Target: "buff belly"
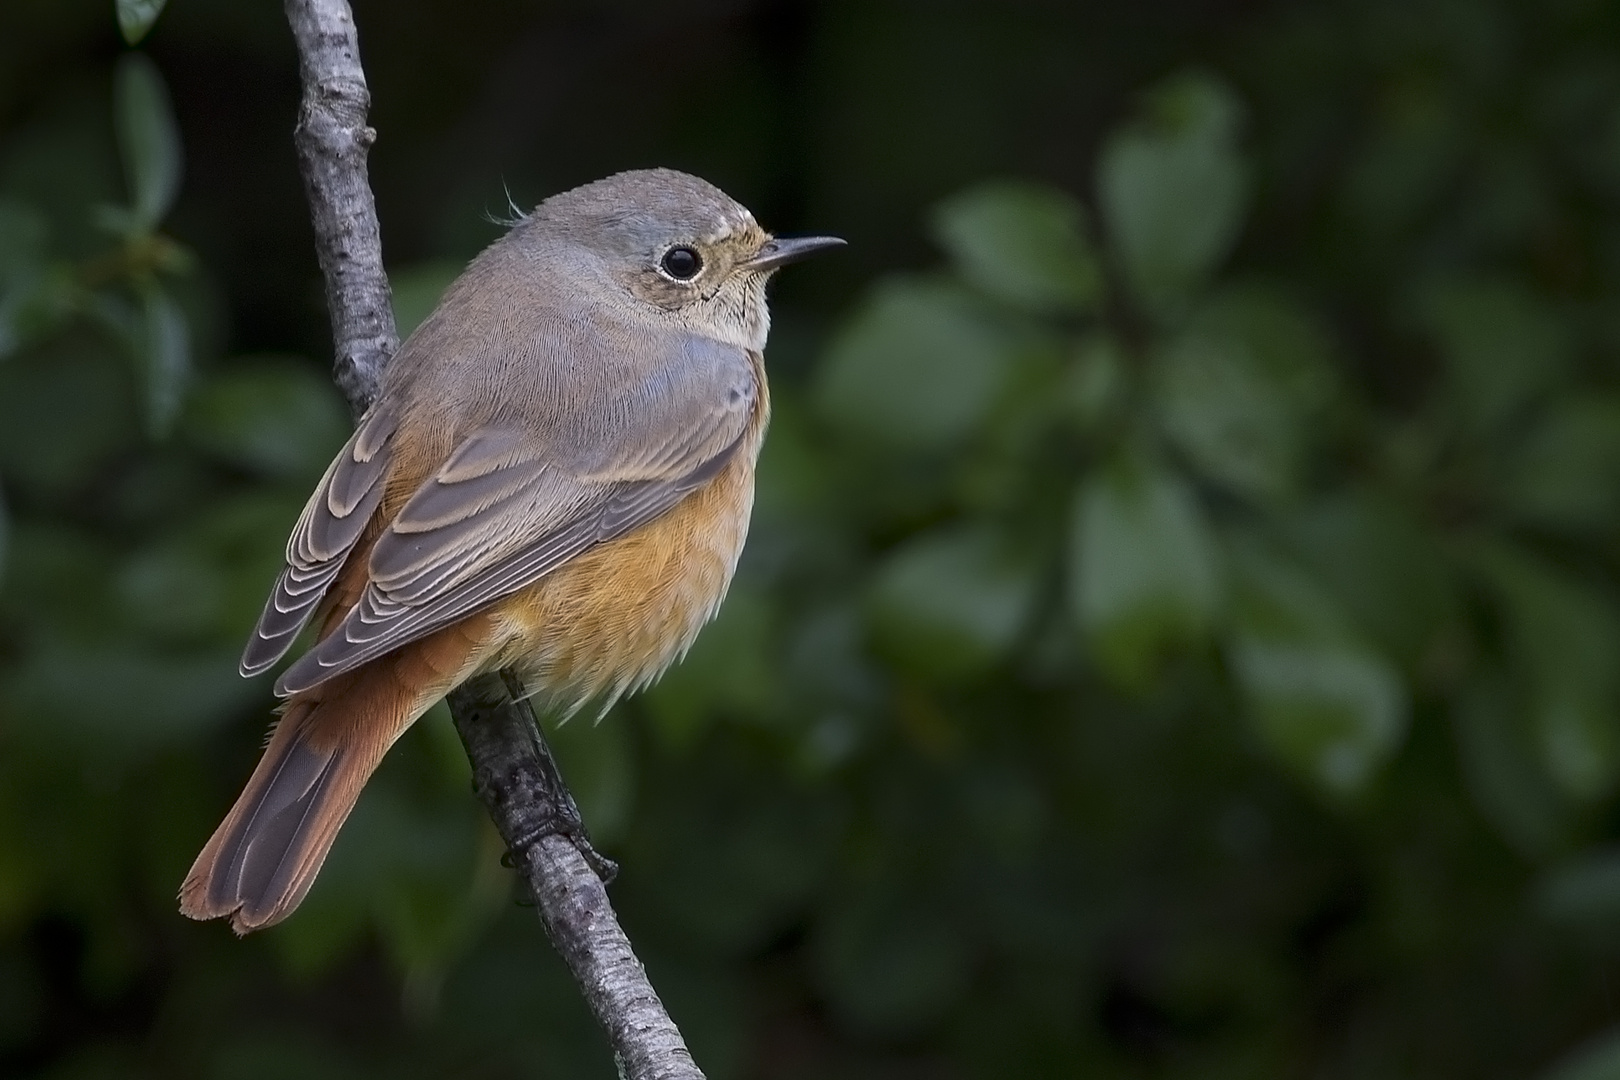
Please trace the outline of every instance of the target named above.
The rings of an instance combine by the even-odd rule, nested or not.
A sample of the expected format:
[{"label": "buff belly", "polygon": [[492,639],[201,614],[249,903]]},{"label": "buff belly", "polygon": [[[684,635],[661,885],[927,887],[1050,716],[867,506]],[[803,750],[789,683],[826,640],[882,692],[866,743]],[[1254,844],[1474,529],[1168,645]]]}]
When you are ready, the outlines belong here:
[{"label": "buff belly", "polygon": [[596,547],[520,593],[498,611],[497,638],[505,641],[486,668],[511,667],[544,710],[570,714],[591,703],[604,713],[619,697],[649,684],[687,651],[704,625],[713,617],[726,593],[745,542],[751,512],[756,444],[742,447],[722,474],[658,519],[625,536]]}]

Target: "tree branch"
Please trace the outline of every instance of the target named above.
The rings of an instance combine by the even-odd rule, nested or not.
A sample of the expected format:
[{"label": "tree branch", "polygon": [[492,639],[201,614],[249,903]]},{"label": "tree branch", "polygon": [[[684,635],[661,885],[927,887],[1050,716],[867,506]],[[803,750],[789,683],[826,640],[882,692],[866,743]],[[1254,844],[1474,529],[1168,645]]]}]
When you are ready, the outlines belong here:
[{"label": "tree branch", "polygon": [[382,263],[379,226],[365,160],[377,133],[365,123],[371,101],[358,51],[357,33],[347,0],[286,0],[285,10],[297,42],[304,93],[294,139],[304,180],[334,335],[334,379],[358,416],[368,408],[378,392],[381,372],[399,343],[391,306],[391,290]]},{"label": "tree branch", "polygon": [[452,715],[474,766],[474,785],[529,884],[550,939],[570,967],[594,1015],[609,1035],[621,1076],[638,1080],[703,1080],[678,1030],[664,1009],[613,912],[601,877],[591,863],[594,853],[577,839],[579,819],[521,689],[510,675],[477,677],[450,694]]},{"label": "tree branch", "polygon": [[[611,868],[586,843],[577,812],[521,690],[509,674],[479,676],[450,695],[451,713],[473,766],[475,786],[527,883],[548,935],[572,971],[592,1011],[609,1036],[621,1076],[634,1080],[703,1080],[681,1036],[646,977],[608,900],[602,871]],[[348,0],[285,0],[285,10],[298,45],[304,94],[295,138],[324,276],[335,347],[334,378],[358,417],[377,396],[382,369],[398,346],[389,286],[382,264],[379,228],[365,160],[376,133],[365,123],[370,101]]]}]

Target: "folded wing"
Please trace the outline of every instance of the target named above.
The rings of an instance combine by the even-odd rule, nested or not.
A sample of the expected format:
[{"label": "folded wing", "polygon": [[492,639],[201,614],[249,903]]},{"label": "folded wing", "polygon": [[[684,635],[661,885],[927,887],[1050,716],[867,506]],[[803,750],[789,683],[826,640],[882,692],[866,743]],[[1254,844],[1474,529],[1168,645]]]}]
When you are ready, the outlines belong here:
[{"label": "folded wing", "polygon": [[603,427],[600,439],[562,438],[508,425],[494,425],[471,432],[385,529],[370,553],[369,581],[359,601],[338,626],[285,673],[275,689],[283,696],[301,692],[454,622],[500,598],[527,587],[595,545],[616,538],[658,517],[718,474],[744,439],[760,390],[746,354],[712,342],[687,342],[675,365],[660,367],[622,399],[604,403],[604,411],[623,420]]},{"label": "folded wing", "polygon": [[375,408],[363,419],[348,442],[334,459],[309,500],[288,541],[285,568],[276,583],[246,647],[239,666],[244,677],[259,674],[270,667],[284,655],[318,607],[380,503],[391,455],[390,439],[395,429],[395,419],[387,409]]}]

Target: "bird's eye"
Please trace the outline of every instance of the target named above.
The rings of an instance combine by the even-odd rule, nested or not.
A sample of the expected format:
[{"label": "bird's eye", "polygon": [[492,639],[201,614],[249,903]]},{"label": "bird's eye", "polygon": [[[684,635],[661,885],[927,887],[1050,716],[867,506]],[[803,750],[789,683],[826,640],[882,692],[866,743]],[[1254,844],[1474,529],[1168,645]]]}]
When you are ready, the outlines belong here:
[{"label": "bird's eye", "polygon": [[694,277],[702,267],[701,258],[693,248],[686,246],[675,246],[664,254],[661,265],[664,271],[677,280],[686,281]]}]

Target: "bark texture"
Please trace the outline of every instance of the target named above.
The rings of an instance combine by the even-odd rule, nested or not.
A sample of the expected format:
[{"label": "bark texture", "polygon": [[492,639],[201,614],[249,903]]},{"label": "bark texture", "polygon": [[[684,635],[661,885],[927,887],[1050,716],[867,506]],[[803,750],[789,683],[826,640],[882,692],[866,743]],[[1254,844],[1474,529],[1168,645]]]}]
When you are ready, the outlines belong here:
[{"label": "bark texture", "polygon": [[309,205],[334,336],[334,379],[358,416],[377,395],[381,372],[399,344],[392,311],[390,286],[382,264],[379,225],[367,170],[366,156],[377,134],[366,122],[370,98],[359,54],[355,24],[347,0],[286,0],[285,9],[298,46],[303,94],[294,138]]},{"label": "bark texture", "polygon": [[593,1014],[609,1035],[621,1076],[639,1080],[698,1080],[702,1078],[675,1024],[670,1020],[613,912],[602,879],[612,868],[585,844],[571,796],[564,787],[520,686],[508,675],[488,675],[471,681],[451,694],[452,715],[474,766],[474,785],[530,887],[550,939],[570,967]]}]

